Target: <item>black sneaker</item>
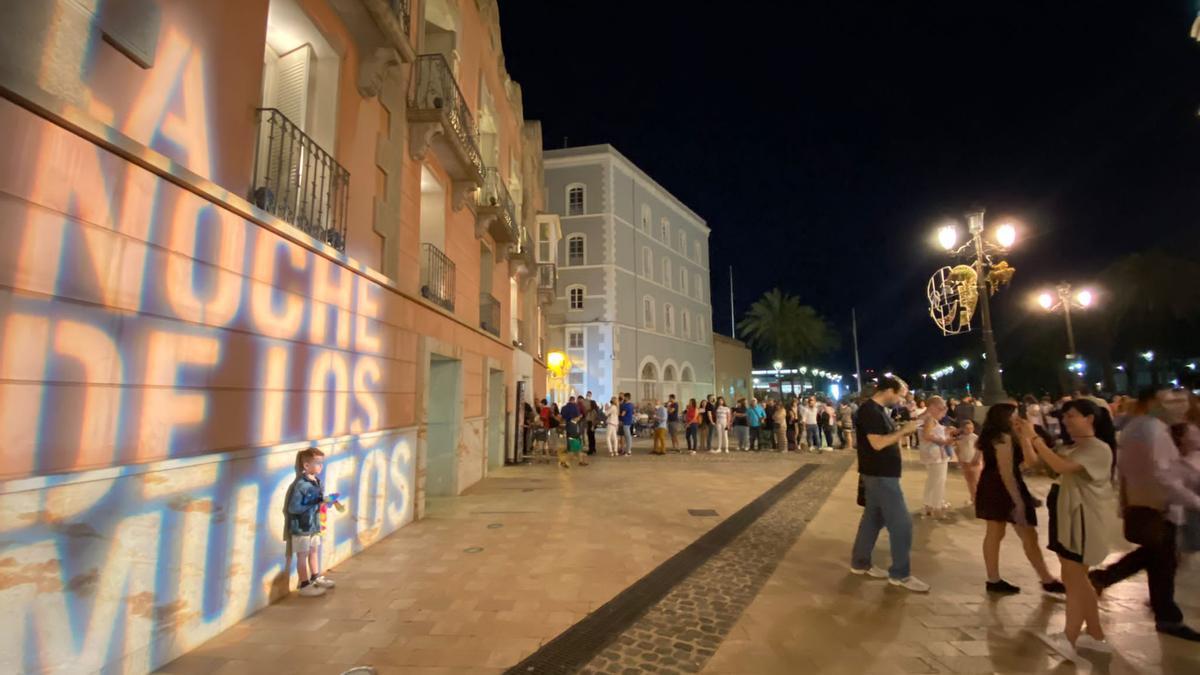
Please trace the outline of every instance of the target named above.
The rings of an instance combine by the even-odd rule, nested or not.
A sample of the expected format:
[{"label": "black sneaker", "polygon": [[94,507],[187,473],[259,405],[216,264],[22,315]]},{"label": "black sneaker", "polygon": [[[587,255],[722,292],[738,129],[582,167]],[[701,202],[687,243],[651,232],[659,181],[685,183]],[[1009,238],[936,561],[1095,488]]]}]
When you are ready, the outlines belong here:
[{"label": "black sneaker", "polygon": [[1054,594],[1065,595],[1066,593],[1065,585],[1060,580],[1054,580],[1049,582],[1043,582],[1041,585],[1045,593]]},{"label": "black sneaker", "polygon": [[1011,595],[1020,593],[1020,588],[1004,580],[1000,580],[995,582],[990,581],[986,582],[986,589],[988,593],[1003,595]]},{"label": "black sneaker", "polygon": [[1172,624],[1160,623],[1156,625],[1157,632],[1185,640],[1196,642],[1200,642],[1200,633],[1181,622]]}]

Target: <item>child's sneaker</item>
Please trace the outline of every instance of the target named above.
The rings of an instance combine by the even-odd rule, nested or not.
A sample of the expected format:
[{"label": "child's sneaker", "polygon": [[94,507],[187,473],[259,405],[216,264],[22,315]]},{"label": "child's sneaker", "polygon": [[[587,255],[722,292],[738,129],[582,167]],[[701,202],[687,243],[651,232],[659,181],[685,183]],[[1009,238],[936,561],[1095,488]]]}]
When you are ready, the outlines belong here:
[{"label": "child's sneaker", "polygon": [[311,582],[311,585],[315,585],[319,587],[327,589],[335,587],[335,582],[326,577],[321,575]]},{"label": "child's sneaker", "polygon": [[313,583],[309,583],[299,589],[299,595],[306,597],[315,597],[323,595],[326,592],[325,589]]}]

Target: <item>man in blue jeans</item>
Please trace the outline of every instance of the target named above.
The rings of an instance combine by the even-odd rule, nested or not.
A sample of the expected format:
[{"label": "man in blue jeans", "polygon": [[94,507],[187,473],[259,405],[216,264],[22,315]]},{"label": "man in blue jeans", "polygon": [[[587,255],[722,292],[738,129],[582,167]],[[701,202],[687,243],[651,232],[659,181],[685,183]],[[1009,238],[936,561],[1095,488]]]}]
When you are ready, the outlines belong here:
[{"label": "man in blue jeans", "polygon": [[[900,484],[901,466],[900,441],[917,430],[917,422],[908,422],[897,428],[886,408],[903,399],[908,391],[907,384],[896,376],[880,377],[878,386],[872,397],[863,403],[858,412],[858,464],[865,506],[853,547],[850,570],[853,574],[888,579],[891,584],[916,592],[928,592],[928,584],[911,575],[910,556],[912,541],[912,522]],[[887,571],[872,565],[872,555],[880,530],[887,527],[892,557],[891,567]]]},{"label": "man in blue jeans", "polygon": [[631,401],[631,393],[625,393],[623,397],[623,401],[620,406],[619,419],[625,439],[625,451],[626,456],[632,456],[632,426],[634,422],[635,408]]}]

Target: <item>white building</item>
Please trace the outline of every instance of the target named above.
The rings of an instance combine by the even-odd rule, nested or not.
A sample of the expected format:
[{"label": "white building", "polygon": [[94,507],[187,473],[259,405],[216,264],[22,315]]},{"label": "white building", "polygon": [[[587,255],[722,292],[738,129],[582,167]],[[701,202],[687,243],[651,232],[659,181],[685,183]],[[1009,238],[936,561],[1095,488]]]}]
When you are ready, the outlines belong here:
[{"label": "white building", "polygon": [[561,217],[562,238],[558,252],[558,294],[547,314],[549,350],[563,350],[573,365],[557,396],[592,391],[601,401],[618,392],[631,392],[639,403],[673,394],[685,399],[712,392],[714,366],[708,248],[709,229],[706,222],[611,146],[601,145],[545,151],[546,204]]}]

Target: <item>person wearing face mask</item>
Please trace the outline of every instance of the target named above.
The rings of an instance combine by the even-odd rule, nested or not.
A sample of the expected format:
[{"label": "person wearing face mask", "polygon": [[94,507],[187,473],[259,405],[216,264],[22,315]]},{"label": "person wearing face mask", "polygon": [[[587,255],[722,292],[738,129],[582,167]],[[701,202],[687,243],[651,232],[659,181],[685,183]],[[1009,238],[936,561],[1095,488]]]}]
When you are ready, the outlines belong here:
[{"label": "person wearing face mask", "polygon": [[1147,573],[1151,605],[1159,633],[1194,642],[1200,642],[1200,633],[1185,624],[1182,612],[1174,598],[1177,563],[1176,539],[1183,509],[1200,509],[1200,496],[1187,486],[1200,483],[1200,472],[1183,460],[1163,417],[1169,418],[1178,409],[1180,399],[1187,405],[1183,392],[1150,389],[1141,392],[1122,431],[1117,454],[1117,461],[1125,538],[1139,547],[1106,568],[1091,570],[1089,577],[1097,593],[1143,570]]}]

